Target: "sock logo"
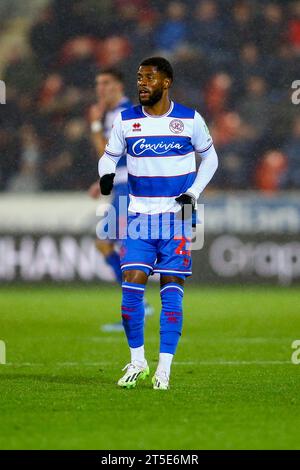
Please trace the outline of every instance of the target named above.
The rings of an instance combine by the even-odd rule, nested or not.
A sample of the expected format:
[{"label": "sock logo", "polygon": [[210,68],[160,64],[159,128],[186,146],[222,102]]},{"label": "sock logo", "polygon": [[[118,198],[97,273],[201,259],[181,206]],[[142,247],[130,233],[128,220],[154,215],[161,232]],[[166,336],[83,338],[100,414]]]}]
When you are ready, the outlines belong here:
[{"label": "sock logo", "polygon": [[167,317],[167,322],[170,323],[178,323],[179,319],[182,315],[182,312],[164,312],[164,313]]},{"label": "sock logo", "polygon": [[128,321],[129,319],[130,321],[131,317],[129,314],[123,314],[122,312],[122,317],[123,319]]}]

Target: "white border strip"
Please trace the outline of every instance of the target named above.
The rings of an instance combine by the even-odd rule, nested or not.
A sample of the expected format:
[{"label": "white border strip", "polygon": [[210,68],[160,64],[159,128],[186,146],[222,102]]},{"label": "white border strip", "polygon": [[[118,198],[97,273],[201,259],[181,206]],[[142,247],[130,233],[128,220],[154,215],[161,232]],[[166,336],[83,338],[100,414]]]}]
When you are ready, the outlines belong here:
[{"label": "white border strip", "polygon": [[153,267],[149,265],[140,263],[128,263],[121,265],[121,269],[123,269],[127,267],[134,266],[141,266],[149,268],[152,272]]},{"label": "white border strip", "polygon": [[154,267],[153,272],[156,273],[168,273],[185,274],[192,274],[192,271],[179,271],[173,270],[161,269],[157,268],[156,270]]},{"label": "white border strip", "polygon": [[160,290],[160,292],[161,294],[164,290],[172,288],[177,289],[183,293],[184,295],[184,291],[181,287],[173,285],[168,285],[164,287]]},{"label": "white border strip", "polygon": [[145,288],[130,286],[122,284],[122,288],[132,289],[133,290],[137,290],[144,291],[145,289]]}]

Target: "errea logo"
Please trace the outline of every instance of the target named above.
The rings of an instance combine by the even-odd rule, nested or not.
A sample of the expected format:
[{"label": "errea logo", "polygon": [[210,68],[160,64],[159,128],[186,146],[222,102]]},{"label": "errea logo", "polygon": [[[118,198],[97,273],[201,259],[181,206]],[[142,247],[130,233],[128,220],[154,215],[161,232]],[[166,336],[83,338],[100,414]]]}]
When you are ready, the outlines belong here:
[{"label": "errea logo", "polygon": [[140,131],[141,131],[141,124],[139,123],[134,123],[132,126],[132,130],[133,132]]}]

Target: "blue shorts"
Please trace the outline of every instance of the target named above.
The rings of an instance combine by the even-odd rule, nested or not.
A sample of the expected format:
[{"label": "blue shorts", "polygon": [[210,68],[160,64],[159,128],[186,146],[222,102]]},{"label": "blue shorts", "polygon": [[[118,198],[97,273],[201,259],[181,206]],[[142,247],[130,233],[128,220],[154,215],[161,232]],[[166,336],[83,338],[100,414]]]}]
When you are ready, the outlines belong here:
[{"label": "blue shorts", "polygon": [[[127,219],[127,211],[129,203],[128,188],[128,184],[119,184],[114,187],[114,191],[112,200],[109,207],[106,212],[105,216],[101,220],[97,226],[97,237],[102,240],[108,240],[106,241],[116,242],[120,240],[120,238],[124,238],[124,233],[126,233]],[[124,198],[121,204],[120,202],[120,196]]]},{"label": "blue shorts", "polygon": [[[167,275],[173,275],[182,278],[189,277],[192,273],[192,263],[190,245],[192,234],[192,224],[191,220],[183,223],[177,214],[167,214],[151,216],[142,214],[128,215],[127,238],[122,240],[120,256],[121,256],[121,267],[122,271],[131,270],[142,270],[148,275],[155,273]],[[168,221],[162,219],[167,215]]]}]

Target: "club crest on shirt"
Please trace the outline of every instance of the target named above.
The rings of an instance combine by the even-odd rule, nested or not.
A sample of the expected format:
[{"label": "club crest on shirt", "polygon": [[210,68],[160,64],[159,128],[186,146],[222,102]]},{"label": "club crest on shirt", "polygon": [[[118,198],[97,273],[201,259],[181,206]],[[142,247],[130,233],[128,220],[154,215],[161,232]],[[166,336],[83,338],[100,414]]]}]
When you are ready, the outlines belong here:
[{"label": "club crest on shirt", "polygon": [[184,131],[184,125],[182,121],[178,119],[174,119],[170,122],[169,127],[169,128],[173,133],[178,134]]}]

